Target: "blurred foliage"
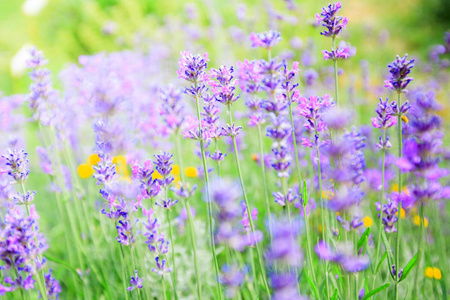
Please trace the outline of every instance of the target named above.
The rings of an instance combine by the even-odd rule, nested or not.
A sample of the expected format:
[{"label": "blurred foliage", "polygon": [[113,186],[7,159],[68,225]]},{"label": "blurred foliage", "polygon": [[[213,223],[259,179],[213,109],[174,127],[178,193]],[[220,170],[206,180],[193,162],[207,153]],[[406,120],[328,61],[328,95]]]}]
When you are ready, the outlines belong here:
[{"label": "blurred foliage", "polygon": [[[169,40],[175,54],[190,44],[186,38],[170,31],[174,24],[187,30],[212,30],[213,37],[209,32],[203,32],[197,43],[202,45],[212,56],[223,57],[222,53],[231,52],[239,59],[243,59],[249,50],[232,41],[229,31],[230,26],[237,26],[246,33],[271,29],[268,20],[268,13],[273,12],[297,18],[297,22],[278,22],[284,40],[278,49],[290,49],[289,41],[291,37],[298,36],[306,43],[310,37],[316,45],[317,57],[320,65],[320,49],[328,46],[329,41],[318,34],[319,30],[309,25],[314,16],[327,1],[296,2],[296,10],[288,11],[287,1],[226,0],[195,0],[191,1],[173,0],[49,0],[49,4],[36,16],[25,16],[21,9],[22,1],[0,1],[0,33],[3,38],[0,41],[0,90],[7,94],[27,92],[28,80],[25,75],[13,80],[10,71],[10,60],[24,44],[34,44],[45,52],[50,61],[50,69],[57,73],[67,62],[76,62],[79,55],[133,48],[137,44],[147,43],[151,46],[157,44],[157,40]],[[450,0],[414,0],[408,1],[390,0],[344,0],[342,13],[350,18],[348,36],[343,37],[359,50],[354,60],[348,62],[348,66],[358,66],[361,59],[383,66],[397,54],[409,53],[425,58],[431,45],[442,43],[444,33],[449,27]],[[251,21],[242,23],[236,15],[237,9],[242,3],[245,7],[246,16]],[[191,21],[187,15],[188,8],[196,10],[199,17]],[[380,45],[380,37],[383,33],[389,36],[386,44]],[[163,27],[168,30],[159,30]]]}]

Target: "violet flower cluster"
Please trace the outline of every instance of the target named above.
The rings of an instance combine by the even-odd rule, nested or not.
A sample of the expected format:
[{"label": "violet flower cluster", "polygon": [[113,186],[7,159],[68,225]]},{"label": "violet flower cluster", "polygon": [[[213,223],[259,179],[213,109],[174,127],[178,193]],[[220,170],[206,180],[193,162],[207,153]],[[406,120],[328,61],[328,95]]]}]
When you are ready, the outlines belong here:
[{"label": "violet flower cluster", "polygon": [[354,252],[353,245],[349,244],[340,244],[334,249],[324,241],[320,241],[315,247],[314,249],[316,253],[320,259],[333,262],[339,265],[347,272],[351,273],[355,273],[363,271],[368,268],[370,264],[370,260],[368,256],[359,254],[355,256]]},{"label": "violet flower cluster", "polygon": [[408,60],[408,56],[406,53],[405,56],[401,57],[397,55],[396,59],[390,64],[388,66],[391,77],[385,81],[385,87],[392,89],[398,93],[402,93],[407,92],[406,88],[413,79],[408,76],[414,66],[414,59]]},{"label": "violet flower cluster", "polygon": [[339,11],[341,8],[341,2],[330,4],[327,6],[323,7],[321,13],[315,15],[317,21],[321,23],[321,24],[325,29],[321,34],[328,37],[337,37],[341,33],[343,29],[345,29],[348,23],[348,18],[340,16],[338,16]]},{"label": "violet flower cluster", "polygon": [[[224,179],[218,180],[218,179],[211,182],[210,191],[212,201],[218,205],[219,209],[217,216],[218,224],[218,228],[215,235],[215,239],[216,243],[222,244],[240,252],[244,250],[247,246],[251,246],[262,240],[263,235],[261,231],[255,230],[255,235],[253,235],[249,229],[249,222],[247,214],[247,207],[242,206],[240,200],[242,196],[240,186],[233,182],[230,182]],[[252,220],[256,220],[257,211],[254,210],[252,214]]]}]

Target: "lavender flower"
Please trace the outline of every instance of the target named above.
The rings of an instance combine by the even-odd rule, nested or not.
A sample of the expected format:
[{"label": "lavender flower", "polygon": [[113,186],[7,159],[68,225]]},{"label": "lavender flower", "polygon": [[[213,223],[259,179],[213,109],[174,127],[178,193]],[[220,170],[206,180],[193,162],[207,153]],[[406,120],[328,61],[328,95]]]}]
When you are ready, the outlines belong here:
[{"label": "lavender flower", "polygon": [[174,131],[178,131],[182,125],[184,120],[184,116],[183,107],[181,103],[181,91],[173,86],[174,85],[170,85],[166,88],[161,90],[160,94],[160,98],[162,102],[160,109],[160,113],[163,117],[164,122],[166,123],[167,127]]},{"label": "lavender flower", "polygon": [[397,92],[398,93],[407,92],[406,88],[413,78],[407,77],[411,70],[414,66],[414,59],[410,60],[407,59],[408,55],[406,53],[404,57],[399,57],[397,54],[396,60],[391,63],[388,66],[391,76],[388,80],[385,81],[385,86]]},{"label": "lavender flower", "polygon": [[291,203],[295,200],[299,198],[298,194],[291,188],[289,188],[287,194],[285,195],[280,192],[274,192],[273,194],[276,203],[282,206],[284,206]]},{"label": "lavender flower", "polygon": [[6,164],[9,168],[8,173],[17,183],[23,183],[27,179],[30,172],[28,166],[28,161],[27,157],[28,155],[22,148],[21,150],[15,149],[9,149],[7,155],[1,156],[6,160]]},{"label": "lavender flower", "polygon": [[208,57],[208,53],[206,53],[202,56],[198,54],[194,56],[194,55],[189,52],[185,51],[181,53],[181,58],[179,61],[179,69],[177,72],[180,78],[192,83],[191,87],[186,88],[185,93],[189,94],[194,97],[200,96],[206,89],[204,82],[208,79],[208,77],[205,72],[207,68]]},{"label": "lavender flower", "polygon": [[48,273],[44,275],[45,283],[47,291],[47,298],[50,299],[59,299],[59,295],[62,291],[60,286],[59,281],[54,278],[51,273],[53,269],[49,269]]},{"label": "lavender flower", "polygon": [[233,67],[222,66],[218,69],[211,69],[210,73],[210,77],[218,81],[210,81],[209,84],[216,101],[228,106],[235,102],[240,97],[235,95],[235,89],[238,82],[233,75],[234,70]]},{"label": "lavender flower", "polygon": [[163,178],[162,179],[158,179],[159,184],[161,187],[165,187],[169,185],[173,182],[174,178],[173,176],[169,176],[172,170],[172,166],[173,162],[172,160],[173,154],[171,154],[167,152],[163,152],[155,156],[156,160],[155,162],[154,160],[155,168],[158,172]]},{"label": "lavender flower", "polygon": [[322,13],[314,15],[319,23],[320,21],[326,29],[320,34],[329,37],[336,37],[340,34],[343,29],[345,29],[348,23],[348,18],[337,15],[341,7],[341,3],[339,2],[334,4],[330,4],[327,6],[322,8]]},{"label": "lavender flower", "polygon": [[247,268],[240,269],[235,265],[222,265],[222,275],[220,279],[221,283],[226,287],[225,293],[227,298],[234,298],[240,287],[244,282],[246,273],[249,273]]},{"label": "lavender flower", "polygon": [[144,278],[139,278],[137,269],[136,271],[135,269],[135,276],[132,276],[130,281],[131,287],[130,285],[127,289],[128,291],[132,291],[136,289],[140,289],[143,288],[143,283],[142,285],[143,279]]},{"label": "lavender flower", "polygon": [[294,100],[300,104],[297,108],[299,112],[299,116],[302,116],[306,118],[306,122],[304,123],[304,127],[315,135],[315,139],[316,140],[312,141],[306,138],[302,138],[302,144],[308,147],[319,147],[327,144],[331,141],[327,140],[319,142],[319,134],[323,133],[327,130],[327,126],[322,117],[323,113],[329,108],[335,104],[330,100],[330,95],[326,95],[322,97],[312,96],[308,98],[300,97],[296,97]]},{"label": "lavender flower", "polygon": [[298,279],[295,273],[286,273],[280,274],[273,273],[275,274],[271,274],[271,284],[273,291],[272,300],[303,300],[308,299],[298,294],[297,283]]},{"label": "lavender flower", "polygon": [[393,201],[389,198],[387,204],[383,204],[381,208],[381,206],[379,202],[376,203],[377,211],[381,210],[384,216],[384,217],[381,216],[381,212],[379,215],[378,213],[378,217],[382,217],[382,219],[384,226],[385,231],[388,233],[396,232],[397,230],[395,227],[395,222],[396,224],[398,220],[397,213],[398,209],[398,205],[397,201]]},{"label": "lavender flower", "polygon": [[269,50],[271,49],[277,44],[278,44],[281,39],[280,35],[282,35],[278,32],[273,30],[269,31],[268,31],[260,33],[256,33],[252,32],[250,36],[250,40],[252,41],[252,47],[262,47],[267,49],[265,50]]},{"label": "lavender flower", "polygon": [[31,58],[27,62],[27,66],[32,69],[29,75],[32,81],[30,88],[30,93],[28,97],[29,108],[35,121],[40,121],[44,125],[49,125],[53,118],[50,109],[52,106],[57,93],[52,89],[51,75],[50,71],[43,67],[49,62],[44,57],[42,51],[38,51],[34,46],[30,51]]},{"label": "lavender flower", "polygon": [[370,263],[369,257],[366,255],[359,255],[355,256],[353,246],[349,244],[338,244],[335,250],[330,247],[326,242],[320,241],[315,247],[314,249],[316,253],[322,260],[326,260],[331,261],[340,265],[346,272],[353,273],[361,272],[369,267]]},{"label": "lavender flower", "polygon": [[172,268],[168,268],[165,266],[166,262],[166,260],[162,259],[160,263],[160,259],[158,256],[155,258],[156,262],[157,268],[152,268],[151,271],[159,275],[159,276],[163,276],[163,275],[172,271]]},{"label": "lavender flower", "polygon": [[24,194],[20,193],[17,193],[17,196],[14,196],[15,204],[18,205],[30,205],[33,200],[36,193],[36,191],[28,191]]},{"label": "lavender flower", "polygon": [[143,209],[144,216],[147,216],[147,222],[144,222],[145,231],[143,234],[147,239],[145,243],[148,245],[149,251],[155,253],[159,256],[159,255],[167,253],[168,249],[169,241],[165,240],[163,233],[159,233],[158,228],[159,230],[160,224],[156,218],[152,218],[153,210],[147,210]]},{"label": "lavender flower", "polygon": [[174,200],[174,201],[170,198],[166,199],[168,200],[162,200],[162,203],[155,202],[155,205],[169,210],[171,211],[171,207],[173,207],[177,202],[178,204],[178,200]]},{"label": "lavender flower", "polygon": [[267,261],[272,264],[276,263],[294,267],[300,267],[302,260],[302,255],[301,251],[297,242],[297,237],[300,232],[300,224],[298,220],[293,220],[291,223],[287,220],[282,219],[273,222],[272,227],[272,231],[273,239],[271,245],[266,254]]}]

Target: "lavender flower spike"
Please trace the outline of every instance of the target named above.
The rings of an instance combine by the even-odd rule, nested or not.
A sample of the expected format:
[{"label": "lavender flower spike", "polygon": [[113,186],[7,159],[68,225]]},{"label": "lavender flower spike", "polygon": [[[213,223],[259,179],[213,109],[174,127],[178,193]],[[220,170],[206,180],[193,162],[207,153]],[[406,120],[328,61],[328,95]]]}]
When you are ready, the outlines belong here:
[{"label": "lavender flower spike", "polygon": [[271,49],[277,44],[278,44],[281,39],[280,35],[282,35],[278,32],[273,30],[261,33],[256,33],[252,32],[250,36],[250,40],[252,41],[252,47],[256,48],[257,47],[263,47],[267,49],[265,50],[269,50]]},{"label": "lavender flower spike", "polygon": [[8,174],[18,183],[22,183],[27,179],[30,172],[28,168],[28,160],[27,158],[28,154],[22,149],[21,150],[15,149],[9,149],[7,155],[1,156],[6,160],[6,164],[9,168]]},{"label": "lavender flower spike", "polygon": [[343,29],[345,29],[348,23],[348,18],[337,15],[341,7],[341,3],[339,2],[334,4],[330,4],[327,6],[322,8],[322,13],[314,15],[318,21],[322,23],[326,30],[320,33],[323,35],[329,37],[336,37],[340,34]]},{"label": "lavender flower spike", "polygon": [[411,70],[414,66],[414,59],[408,60],[408,56],[406,53],[404,57],[396,56],[396,60],[391,63],[388,66],[391,76],[392,77],[385,81],[385,86],[391,89],[396,91],[398,93],[407,92],[406,88],[413,78],[407,77]]},{"label": "lavender flower spike", "polygon": [[137,269],[136,271],[135,269],[135,276],[132,276],[130,281],[131,287],[130,285],[127,289],[128,291],[132,291],[136,289],[140,289],[143,288],[143,283],[142,285],[143,278],[139,278]]}]

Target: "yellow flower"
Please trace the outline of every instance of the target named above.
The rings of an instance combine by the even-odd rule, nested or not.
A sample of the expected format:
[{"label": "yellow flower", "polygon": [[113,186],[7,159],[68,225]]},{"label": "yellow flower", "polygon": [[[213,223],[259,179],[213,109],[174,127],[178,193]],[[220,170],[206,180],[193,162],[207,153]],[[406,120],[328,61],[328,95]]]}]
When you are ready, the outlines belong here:
[{"label": "yellow flower", "polygon": [[[402,208],[401,209],[401,219],[404,219],[406,214],[405,210]],[[398,217],[398,212],[396,212],[396,216]]]},{"label": "yellow flower", "polygon": [[408,121],[408,118],[404,115],[403,114],[401,118],[404,123],[408,123],[409,119]]},{"label": "yellow flower", "polygon": [[112,163],[116,165],[118,174],[125,177],[129,176],[129,174],[126,162],[126,157],[121,155],[120,155],[113,157],[112,162]]},{"label": "yellow flower", "polygon": [[198,177],[199,173],[197,169],[197,168],[190,166],[192,167],[187,167],[185,170],[185,175],[188,177]]},{"label": "yellow flower", "polygon": [[174,164],[172,168],[172,172],[170,172],[174,175],[179,175],[180,173],[180,169],[179,165],[175,164]]},{"label": "yellow flower", "polygon": [[435,279],[439,280],[443,277],[442,276],[440,269],[439,269],[435,267],[433,267],[433,271],[434,277]]},{"label": "yellow flower", "polygon": [[153,178],[156,179],[162,179],[163,178],[162,175],[160,175],[158,171],[155,170],[153,174],[152,175]]},{"label": "yellow flower", "polygon": [[366,216],[362,219],[365,227],[369,227],[372,226],[373,222],[372,218],[368,216]]},{"label": "yellow flower", "polygon": [[[407,187],[402,187],[402,193],[409,195],[410,193]],[[392,191],[397,192],[398,192],[398,184],[393,184],[392,187]]]},{"label": "yellow flower", "polygon": [[[414,215],[413,221],[416,226],[420,226],[421,224],[421,220],[420,216],[416,215],[415,217]],[[425,227],[426,229],[428,226],[428,220],[425,216],[424,218],[424,222],[423,224]]]},{"label": "yellow flower", "polygon": [[251,154],[251,159],[256,162],[259,162],[259,155],[257,154]]},{"label": "yellow flower", "polygon": [[79,175],[82,179],[84,179],[88,178],[92,176],[94,171],[92,166],[91,165],[87,163],[83,163],[78,166],[77,171]]},{"label": "yellow flower", "polygon": [[439,268],[433,267],[426,267],[425,270],[425,277],[427,277],[433,279],[433,278],[437,280],[441,280],[442,276],[442,274]]},{"label": "yellow flower", "polygon": [[425,272],[425,276],[429,278],[433,278],[434,276],[433,268],[431,267],[426,267]]},{"label": "yellow flower", "polygon": [[99,156],[98,155],[98,154],[93,153],[95,154],[91,154],[88,158],[88,160],[87,160],[89,164],[93,165],[97,165],[100,161],[101,160]]},{"label": "yellow flower", "polygon": [[174,177],[174,181],[173,181],[176,187],[179,188],[180,188],[180,184],[179,186],[180,180],[180,176],[176,175]]}]

